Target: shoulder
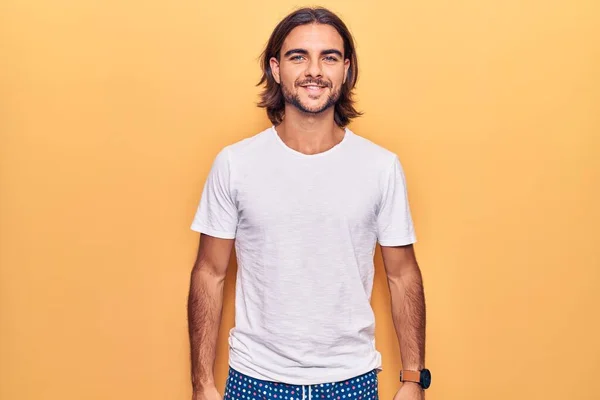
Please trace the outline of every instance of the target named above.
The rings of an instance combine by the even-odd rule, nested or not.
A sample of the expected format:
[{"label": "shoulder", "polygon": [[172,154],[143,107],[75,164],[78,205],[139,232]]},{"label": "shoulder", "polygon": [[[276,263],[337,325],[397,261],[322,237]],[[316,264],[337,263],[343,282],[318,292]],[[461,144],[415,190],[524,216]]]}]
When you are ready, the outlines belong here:
[{"label": "shoulder", "polygon": [[225,146],[222,150],[222,152],[226,153],[228,158],[233,161],[242,160],[250,156],[260,153],[260,151],[268,142],[271,131],[271,127],[270,127],[260,132],[256,133]]},{"label": "shoulder", "polygon": [[376,167],[381,170],[389,170],[393,163],[398,160],[397,154],[393,151],[369,139],[350,130],[353,144],[352,149],[353,156],[365,163]]},{"label": "shoulder", "polygon": [[263,131],[244,138],[226,145],[218,150],[213,159],[213,164],[212,168],[216,171],[220,171],[230,173],[233,168],[237,165],[242,164],[250,158],[262,152],[258,151],[266,142],[268,138],[269,128]]}]

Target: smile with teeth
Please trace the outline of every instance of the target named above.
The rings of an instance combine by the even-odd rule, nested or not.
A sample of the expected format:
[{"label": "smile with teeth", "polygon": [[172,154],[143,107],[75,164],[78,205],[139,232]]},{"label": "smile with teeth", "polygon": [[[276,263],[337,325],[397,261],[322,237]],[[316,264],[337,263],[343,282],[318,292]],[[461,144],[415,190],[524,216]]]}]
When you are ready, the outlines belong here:
[{"label": "smile with teeth", "polygon": [[318,92],[324,89],[325,87],[326,86],[312,85],[303,85],[302,87],[311,92]]}]

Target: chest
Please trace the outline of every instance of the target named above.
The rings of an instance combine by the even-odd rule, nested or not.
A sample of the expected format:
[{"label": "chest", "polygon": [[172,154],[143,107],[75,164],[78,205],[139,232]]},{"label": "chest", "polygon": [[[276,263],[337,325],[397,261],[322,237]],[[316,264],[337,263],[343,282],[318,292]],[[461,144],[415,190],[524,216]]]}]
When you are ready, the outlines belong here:
[{"label": "chest", "polygon": [[326,230],[336,226],[364,229],[372,228],[377,214],[381,196],[377,178],[358,168],[342,168],[338,167],[320,168],[276,168],[248,171],[242,175],[236,185],[235,199],[240,223],[242,227],[266,230],[273,228]]}]

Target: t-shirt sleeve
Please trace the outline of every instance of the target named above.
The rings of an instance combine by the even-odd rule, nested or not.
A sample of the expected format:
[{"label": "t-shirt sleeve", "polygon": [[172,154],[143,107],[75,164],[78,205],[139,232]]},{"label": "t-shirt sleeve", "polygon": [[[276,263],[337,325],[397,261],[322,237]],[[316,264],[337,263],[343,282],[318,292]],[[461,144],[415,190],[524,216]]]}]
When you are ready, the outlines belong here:
[{"label": "t-shirt sleeve", "polygon": [[411,244],[416,242],[416,238],[408,198],[405,176],[399,158],[395,156],[391,167],[388,171],[387,178],[383,182],[382,202],[380,206],[377,218],[377,233],[378,241],[381,246],[398,246]]},{"label": "t-shirt sleeve", "polygon": [[231,239],[235,238],[238,221],[238,212],[232,195],[230,175],[231,173],[229,156],[227,147],[224,147],[215,158],[208,176],[206,180],[197,210],[191,226],[192,230],[216,237],[226,239]]}]

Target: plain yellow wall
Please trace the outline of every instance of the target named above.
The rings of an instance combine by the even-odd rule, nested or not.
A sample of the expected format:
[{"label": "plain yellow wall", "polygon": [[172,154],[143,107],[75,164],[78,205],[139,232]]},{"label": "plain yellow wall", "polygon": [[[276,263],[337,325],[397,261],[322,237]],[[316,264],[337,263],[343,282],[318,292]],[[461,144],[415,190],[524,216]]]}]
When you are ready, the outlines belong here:
[{"label": "plain yellow wall", "polygon": [[[256,108],[259,55],[277,21],[302,3],[288,1],[222,2],[198,0],[98,1],[4,0],[0,11],[0,400],[28,399],[189,399],[190,390],[186,312],[187,290],[198,237],[189,227],[214,155],[225,145],[256,133],[270,125],[262,109]],[[428,309],[427,364],[434,376],[428,399],[460,400],[557,399],[600,399],[600,249],[600,17],[597,0],[579,1],[336,1],[322,2],[344,18],[356,38],[360,69],[357,97],[365,116],[350,125],[354,131],[398,153],[405,167],[418,238],[416,249],[424,276]],[[373,303],[377,317],[377,345],[385,360],[379,391],[383,399],[393,398],[400,362],[381,257],[377,252]],[[227,371],[227,333],[233,322],[234,262],[228,278],[216,369],[217,382],[222,391]]]}]

